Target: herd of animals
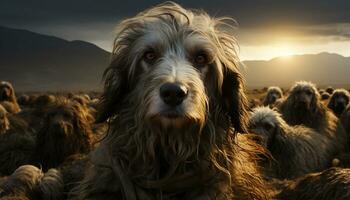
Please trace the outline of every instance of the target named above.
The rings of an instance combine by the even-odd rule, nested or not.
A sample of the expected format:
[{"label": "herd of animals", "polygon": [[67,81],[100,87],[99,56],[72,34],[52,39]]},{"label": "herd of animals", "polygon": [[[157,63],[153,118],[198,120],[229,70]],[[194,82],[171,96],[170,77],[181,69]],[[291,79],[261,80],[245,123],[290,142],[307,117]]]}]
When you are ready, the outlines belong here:
[{"label": "herd of animals", "polygon": [[[271,87],[261,90],[255,90],[253,95],[260,94],[261,99],[250,97],[250,111],[248,125],[249,132],[256,135],[255,141],[268,150],[268,155],[262,155],[259,164],[262,168],[265,178],[274,192],[278,194],[278,199],[350,199],[350,168],[350,147],[350,95],[347,90],[330,88],[317,90],[314,84],[307,82],[297,82],[290,90],[285,92],[280,87]],[[14,89],[10,83],[3,81],[0,85],[0,164],[0,199],[66,199],[75,187],[83,178],[88,161],[88,155],[99,143],[103,138],[108,126],[107,122],[101,123],[95,123],[99,93],[85,94],[62,94],[58,95],[48,94],[23,94],[16,98]]]},{"label": "herd of animals", "polygon": [[349,92],[343,89],[318,90],[313,83],[299,81],[286,92],[275,86],[268,88],[262,99],[256,98],[258,91],[251,97],[249,106],[242,76],[237,66],[236,40],[232,35],[232,27],[225,18],[212,18],[203,11],[185,9],[174,2],[167,2],[141,12],[135,16],[122,21],[118,26],[110,64],[104,73],[104,89],[102,93],[76,94],[17,94],[10,82],[0,82],[0,200],[168,200],[310,200],[350,200],[350,117]]}]

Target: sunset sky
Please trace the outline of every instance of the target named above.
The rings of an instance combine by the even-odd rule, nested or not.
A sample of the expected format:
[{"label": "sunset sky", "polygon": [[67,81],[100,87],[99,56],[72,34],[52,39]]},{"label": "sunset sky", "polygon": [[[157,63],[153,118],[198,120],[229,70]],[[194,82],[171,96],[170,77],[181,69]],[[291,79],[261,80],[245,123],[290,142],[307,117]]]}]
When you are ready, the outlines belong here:
[{"label": "sunset sky", "polygon": [[[242,60],[267,60],[275,57],[296,54],[311,54],[323,52],[337,53],[346,56],[350,56],[350,0],[243,0],[233,0],[229,1],[219,0],[213,1],[183,0],[176,2],[188,8],[204,9],[214,16],[230,16],[238,21],[239,27],[235,34],[240,44],[240,54]],[[109,51],[111,50],[114,35],[112,30],[120,20],[134,15],[143,10],[163,1],[109,0],[55,0],[0,0],[0,25],[16,28],[22,28],[37,32],[56,36],[71,40],[83,40],[91,42]]]}]

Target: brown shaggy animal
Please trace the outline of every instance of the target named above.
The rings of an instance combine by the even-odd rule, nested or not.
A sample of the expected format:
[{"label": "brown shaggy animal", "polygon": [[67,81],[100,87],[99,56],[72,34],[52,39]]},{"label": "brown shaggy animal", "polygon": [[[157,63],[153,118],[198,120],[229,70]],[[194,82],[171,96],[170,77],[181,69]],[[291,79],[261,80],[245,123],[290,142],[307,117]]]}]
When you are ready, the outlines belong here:
[{"label": "brown shaggy animal", "polygon": [[329,137],[329,140],[333,142],[334,148],[341,152],[342,152],[348,148],[348,137],[340,121],[321,101],[318,93],[316,89],[315,85],[309,82],[297,82],[292,88],[289,96],[285,100],[280,103],[279,108],[283,118],[288,124],[293,125],[303,125],[307,127],[315,129],[319,133]]},{"label": "brown shaggy animal", "polygon": [[50,169],[45,175],[41,170],[34,166],[30,165],[23,165],[17,169],[12,175],[0,179],[0,200],[8,199],[19,200],[25,199],[38,200],[63,200],[64,194],[62,176],[60,172],[55,169]]},{"label": "brown shaggy animal", "polygon": [[265,106],[269,106],[270,108],[273,107],[278,99],[283,98],[283,90],[282,92],[281,88],[274,86],[268,88],[267,93],[265,97],[263,105]]},{"label": "brown shaggy animal", "polygon": [[205,12],[187,10],[174,3],[169,2],[145,11],[132,18],[124,20],[119,26],[114,45],[113,58],[110,66],[105,72],[105,87],[98,121],[109,120],[109,132],[94,153],[91,159],[92,165],[87,171],[84,179],[75,191],[76,199],[104,200],[121,199],[248,199],[270,199],[268,191],[256,165],[257,153],[263,151],[251,140],[249,135],[236,134],[246,130],[246,101],[241,76],[237,68],[236,43],[229,26],[223,19],[210,18]]},{"label": "brown shaggy animal", "polygon": [[79,104],[64,99],[50,106],[47,111],[46,116],[44,119],[44,124],[37,134],[36,138],[37,142],[36,155],[38,158],[38,164],[41,165],[44,171],[50,168],[56,167],[62,163],[67,157],[77,153],[88,153],[92,147],[92,131],[87,119],[87,114]]},{"label": "brown shaggy animal", "polygon": [[343,89],[336,89],[333,93],[329,101],[328,106],[334,113],[337,117],[341,117],[340,116],[349,104],[350,98],[350,94],[347,90]]},{"label": "brown shaggy animal", "polygon": [[1,128],[0,139],[0,175],[8,175],[12,173],[18,167],[25,164],[32,164],[32,157],[35,147],[35,140],[31,131],[26,122],[17,116],[10,114],[12,113],[1,112],[5,110],[0,106],[0,123]]},{"label": "brown shaggy animal", "polygon": [[3,82],[0,82],[0,104],[4,106],[7,111],[11,113],[17,113],[21,110],[17,102],[17,101],[14,89],[11,83],[5,81],[1,81]]},{"label": "brown shaggy animal", "polygon": [[350,169],[331,168],[322,172],[309,174],[299,178],[293,181],[289,181],[286,185],[279,193],[276,197],[276,199],[281,200],[350,200]]},{"label": "brown shaggy animal", "polygon": [[266,107],[258,107],[253,110],[249,122],[249,131],[260,136],[263,146],[269,150],[274,160],[264,163],[267,174],[270,177],[282,179],[291,179],[313,172],[318,172],[330,167],[334,154],[332,151],[333,147],[328,140],[328,137],[317,133],[312,129],[300,125],[290,126],[283,120],[278,112]]},{"label": "brown shaggy animal", "polygon": [[325,89],[325,90],[328,94],[332,95],[334,91],[334,89],[330,86]]},{"label": "brown shaggy animal", "polygon": [[330,97],[331,96],[327,93],[323,93],[322,95],[321,93],[321,100],[323,100],[324,101],[329,99]]}]

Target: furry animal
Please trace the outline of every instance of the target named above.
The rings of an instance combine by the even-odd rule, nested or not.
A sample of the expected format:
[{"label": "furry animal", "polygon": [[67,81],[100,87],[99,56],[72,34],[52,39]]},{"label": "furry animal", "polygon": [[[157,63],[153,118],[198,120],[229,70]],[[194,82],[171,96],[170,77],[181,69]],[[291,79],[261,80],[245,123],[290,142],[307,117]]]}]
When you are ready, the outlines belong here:
[{"label": "furry animal", "polygon": [[309,174],[299,178],[293,181],[289,181],[284,189],[282,189],[276,197],[276,199],[281,200],[336,200],[346,200],[350,199],[350,169],[331,168],[322,172]]},{"label": "furry animal", "polygon": [[17,113],[21,110],[17,102],[17,101],[14,89],[11,83],[5,81],[1,81],[3,82],[0,82],[0,104],[2,104],[8,112],[13,113]]},{"label": "furry animal", "polygon": [[0,179],[0,199],[14,197],[12,198],[17,197],[18,199],[22,199],[29,198],[34,190],[36,186],[44,175],[41,170],[33,166],[29,165],[23,165],[14,171],[12,175],[7,177],[4,177]]},{"label": "furry animal", "polygon": [[284,100],[279,104],[279,109],[282,115],[282,117],[288,124],[293,125],[303,125],[307,127],[315,129],[319,133],[329,137],[329,140],[333,142],[335,149],[338,149],[339,153],[342,152],[348,148],[348,137],[340,121],[321,101],[318,93],[314,84],[307,82],[297,82],[291,89],[290,95]]},{"label": "furry animal", "polygon": [[270,87],[269,87],[267,91],[266,97],[265,97],[263,105],[265,106],[269,106],[270,108],[274,106],[274,105],[278,99],[283,98],[283,90],[282,92],[281,88],[274,86]]},{"label": "furry animal", "polygon": [[48,108],[46,116],[44,119],[43,127],[39,131],[36,138],[37,142],[36,154],[38,158],[38,164],[41,165],[44,171],[50,168],[56,167],[64,161],[69,156],[78,153],[87,153],[91,150],[93,141],[91,128],[88,122],[85,110],[79,105],[65,99],[63,99]]},{"label": "furry animal", "polygon": [[121,199],[270,199],[268,191],[256,165],[257,153],[263,150],[246,135],[237,135],[236,132],[246,132],[246,109],[247,103],[243,89],[242,79],[237,67],[236,43],[229,26],[224,20],[211,18],[204,12],[187,10],[174,3],[168,2],[140,13],[136,16],[122,21],[117,30],[111,65],[105,70],[105,86],[97,121],[109,120],[109,132],[91,157],[92,166],[88,169],[83,181],[73,193],[77,195],[77,199],[103,200]]},{"label": "furry animal", "polygon": [[60,172],[55,169],[50,169],[45,175],[41,170],[34,166],[30,165],[23,165],[17,169],[14,173],[9,176],[0,179],[0,199],[14,199],[18,200],[27,199],[35,200],[40,199],[63,200],[64,193],[63,192],[63,185],[62,176]]},{"label": "furry animal", "polygon": [[325,100],[324,101],[329,99],[330,97],[331,96],[327,93],[323,93],[322,95],[321,93],[321,100]]},{"label": "furry animal", "polygon": [[325,89],[325,90],[328,94],[332,95],[334,91],[334,89],[330,86]]},{"label": "furry animal", "polygon": [[344,111],[342,115],[341,116],[341,121],[348,135],[350,135],[350,104]]},{"label": "furry animal", "polygon": [[33,137],[33,133],[26,122],[22,119],[10,113],[2,112],[5,110],[0,106],[1,125],[0,144],[0,175],[9,175],[20,166],[26,164],[32,164],[32,156],[34,152],[35,146],[35,138]]},{"label": "furry animal", "polygon": [[334,113],[337,117],[341,117],[340,116],[346,108],[349,103],[350,99],[350,94],[347,90],[343,89],[336,89],[333,93],[329,101],[328,106]]},{"label": "furry animal", "polygon": [[261,141],[264,147],[268,149],[275,160],[265,163],[266,170],[269,177],[284,179],[292,179],[304,175],[308,173],[321,171],[331,166],[332,158],[333,160],[332,149],[333,147],[326,136],[319,134],[312,129],[302,126],[303,125],[290,126],[283,120],[278,112],[266,107],[258,107],[253,110],[249,122],[249,131],[262,137]]}]

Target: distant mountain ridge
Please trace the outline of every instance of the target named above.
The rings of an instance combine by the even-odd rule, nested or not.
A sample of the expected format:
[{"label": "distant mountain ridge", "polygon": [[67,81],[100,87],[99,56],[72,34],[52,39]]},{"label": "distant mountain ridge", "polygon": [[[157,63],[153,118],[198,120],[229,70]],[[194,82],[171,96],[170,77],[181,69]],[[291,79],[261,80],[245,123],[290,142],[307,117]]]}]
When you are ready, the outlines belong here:
[{"label": "distant mountain ridge", "polygon": [[[30,31],[3,27],[0,26],[0,80],[7,80],[13,83],[17,91],[61,91],[98,90],[102,88],[101,80],[104,69],[109,65],[110,53],[90,43],[82,41],[69,41],[56,37],[35,33]],[[312,81],[321,86],[333,85],[334,86],[350,86],[350,57],[344,57],[338,54],[324,53],[318,54],[309,54],[275,58],[268,61],[244,61],[245,68],[242,70],[247,84],[249,88],[259,88],[272,85],[277,85],[283,87],[290,87],[295,81],[302,80]]]},{"label": "distant mountain ridge", "polygon": [[90,43],[82,41],[69,41],[55,37],[36,33],[30,31],[3,27],[0,27],[0,80],[8,80],[12,82],[17,90],[26,91],[59,91],[82,90],[97,90],[101,88],[101,82],[102,74],[109,62],[110,53]]},{"label": "distant mountain ridge", "polygon": [[295,81],[304,80],[313,82],[320,86],[325,86],[329,85],[337,87],[350,87],[350,57],[345,57],[338,54],[323,52],[324,53],[315,54],[295,55],[291,56],[274,58],[268,61],[245,61],[243,62],[245,66],[243,70],[247,85],[251,88],[258,88],[273,85],[277,85],[283,87],[290,87]]}]

